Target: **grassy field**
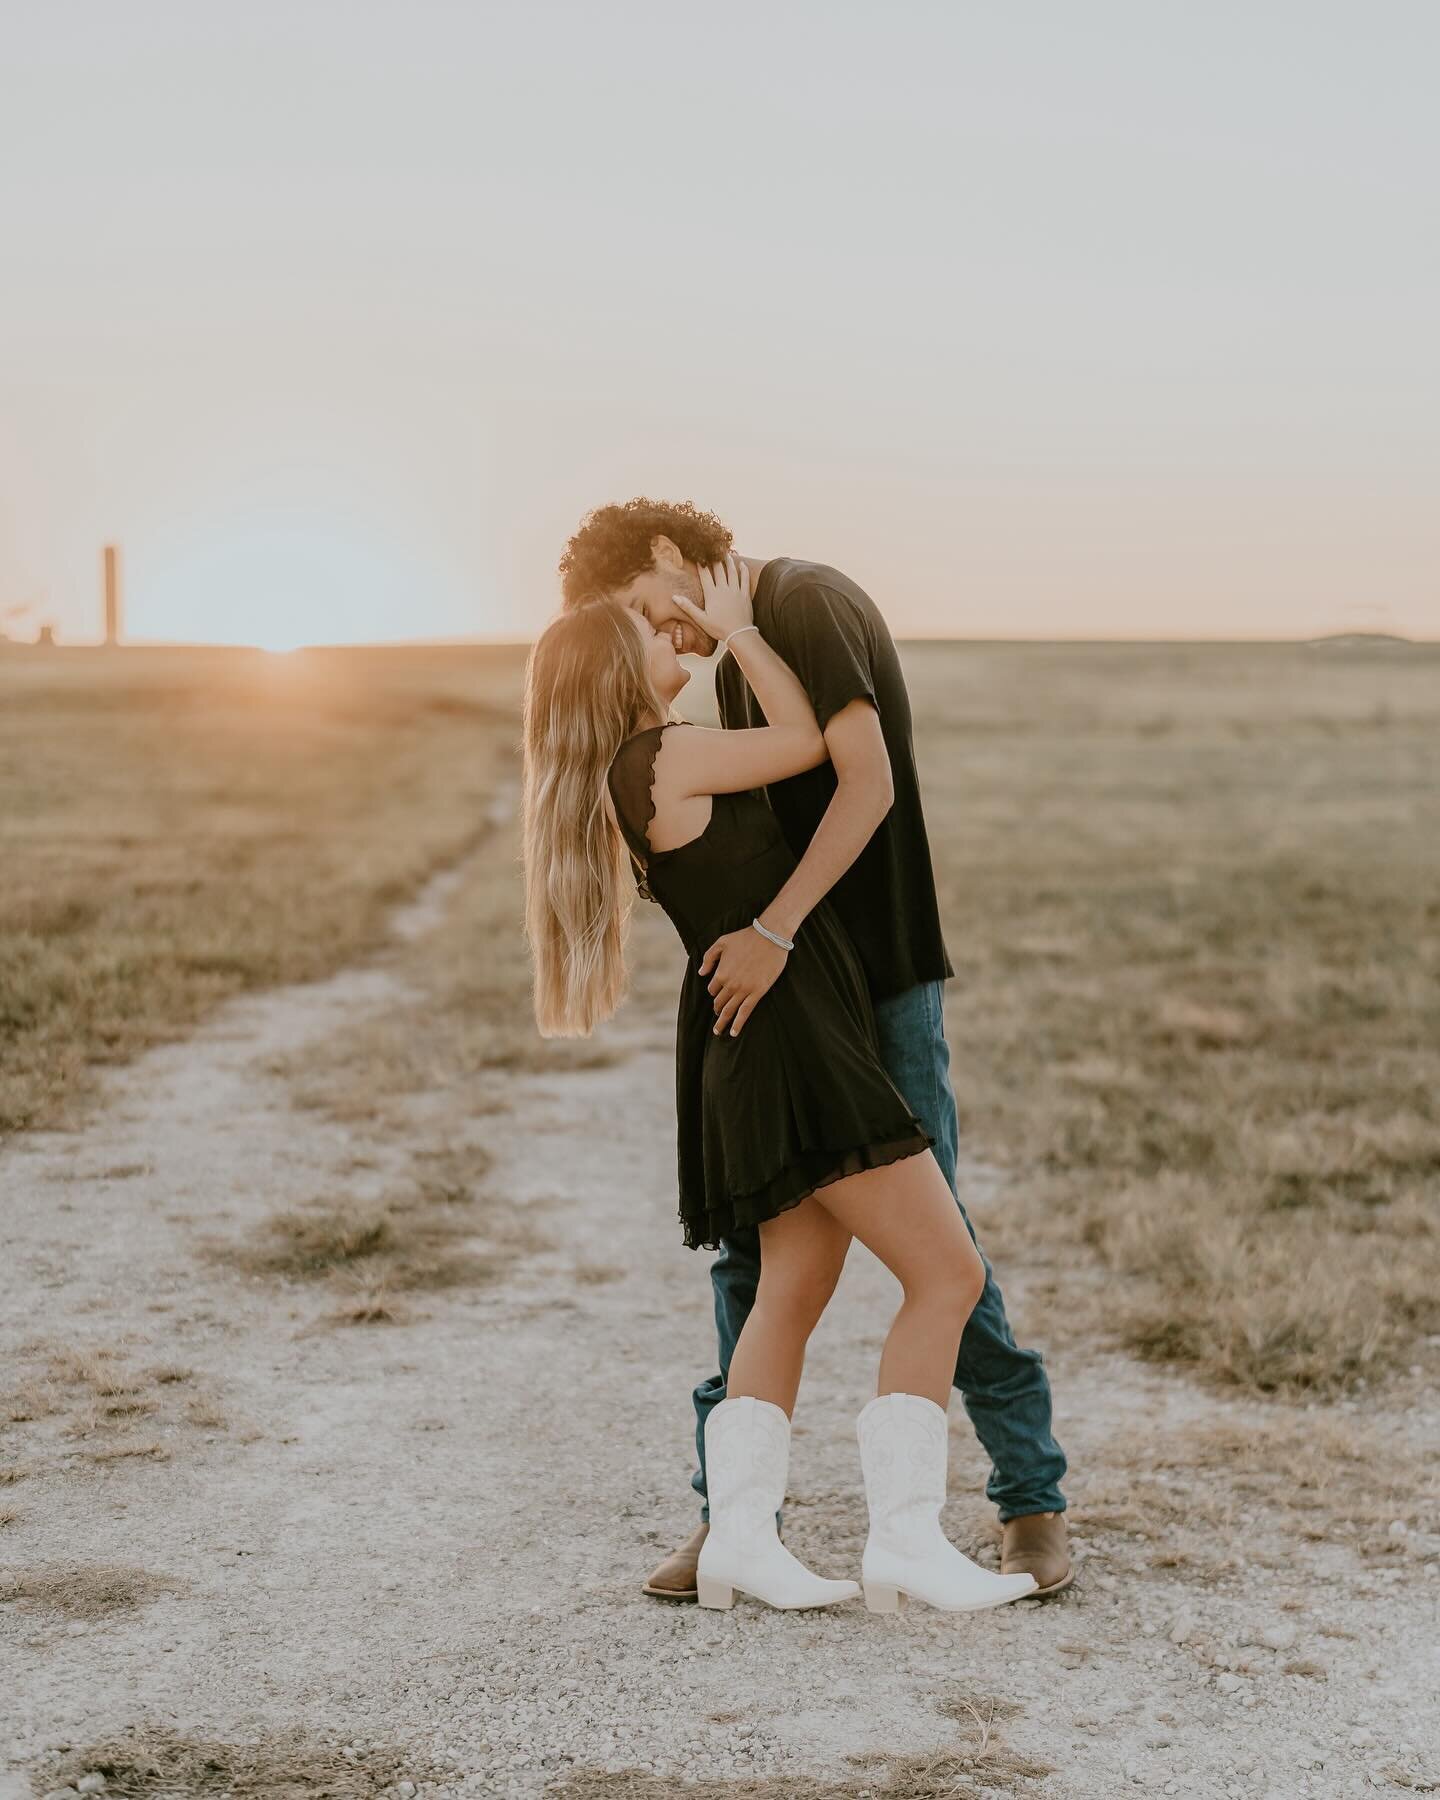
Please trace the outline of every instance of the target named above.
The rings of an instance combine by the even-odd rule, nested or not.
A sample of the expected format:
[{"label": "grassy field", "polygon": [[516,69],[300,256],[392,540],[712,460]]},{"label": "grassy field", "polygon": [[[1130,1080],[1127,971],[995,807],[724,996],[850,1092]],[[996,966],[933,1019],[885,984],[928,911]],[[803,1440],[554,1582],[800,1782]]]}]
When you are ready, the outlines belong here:
[{"label": "grassy field", "polygon": [[285,657],[242,651],[153,650],[36,652],[10,649],[0,664],[0,1132],[72,1118],[94,1064],[126,1057],[197,1019],[229,992],[324,974],[378,941],[390,908],[481,838],[489,798],[518,736],[512,707],[520,653],[463,662],[446,652],[312,651]]},{"label": "grassy field", "polygon": [[1440,650],[1383,647],[997,647],[910,652],[926,800],[956,981],[949,985],[948,1021],[962,1121],[972,1146],[1021,1174],[1020,1227],[1029,1234],[1069,1231],[1113,1272],[1096,1315],[1129,1347],[1256,1390],[1336,1391],[1410,1359],[1440,1325]]},{"label": "grassy field", "polygon": [[[1010,1169],[1002,1242],[1028,1236],[1073,1250],[1073,1304],[1129,1348],[1255,1392],[1332,1395],[1433,1354],[1440,1323],[1436,1197],[1440,1176],[1440,649],[906,646],[926,804],[956,979],[947,990],[955,1079],[969,1149]],[[449,652],[10,654],[0,658],[0,1120],[11,1129],[58,1117],[86,1091],[86,1068],[183,1029],[227,992],[322,973],[377,942],[387,908],[477,841],[494,783],[512,779],[520,654],[456,649]],[[421,1033],[399,1020],[309,1071],[309,1101],[356,1120],[384,1111],[385,1096],[485,1069],[584,1060],[584,1045],[542,1045],[530,1029],[513,828],[495,853],[471,864],[459,907],[415,952],[431,999]],[[643,906],[636,915],[636,1002],[668,1021],[679,958],[665,922]]]}]

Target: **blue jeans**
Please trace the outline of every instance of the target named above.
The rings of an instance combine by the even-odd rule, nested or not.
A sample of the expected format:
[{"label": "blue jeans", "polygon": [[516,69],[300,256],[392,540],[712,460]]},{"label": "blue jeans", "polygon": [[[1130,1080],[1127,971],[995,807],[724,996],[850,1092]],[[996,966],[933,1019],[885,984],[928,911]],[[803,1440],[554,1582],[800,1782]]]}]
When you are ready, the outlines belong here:
[{"label": "blue jeans", "polygon": [[[918,985],[874,1004],[881,1058],[891,1078],[935,1142],[933,1149],[986,1270],[985,1287],[962,1333],[953,1382],[992,1465],[985,1492],[999,1510],[1000,1520],[1042,1511],[1065,1511],[1067,1503],[1058,1485],[1068,1463],[1051,1430],[1051,1394],[1041,1351],[1017,1347],[1006,1314],[1002,1294],[956,1189],[958,1122],[943,1023],[943,983],[937,980]],[[699,1468],[691,1478],[692,1488],[705,1499],[704,1424],[710,1409],[724,1399],[731,1355],[756,1296],[760,1270],[759,1230],[751,1226],[723,1239],[711,1272],[721,1372],[693,1388]],[[708,1499],[700,1514],[708,1522]]]}]

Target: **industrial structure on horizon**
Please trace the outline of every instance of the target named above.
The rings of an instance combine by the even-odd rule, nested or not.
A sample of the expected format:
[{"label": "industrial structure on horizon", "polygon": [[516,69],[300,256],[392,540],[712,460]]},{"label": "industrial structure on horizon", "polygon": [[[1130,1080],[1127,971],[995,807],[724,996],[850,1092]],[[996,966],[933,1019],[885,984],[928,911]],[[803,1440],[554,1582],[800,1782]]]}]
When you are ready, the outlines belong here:
[{"label": "industrial structure on horizon", "polygon": [[103,555],[104,589],[104,644],[109,647],[117,646],[119,641],[120,616],[119,547],[113,544],[104,546]]}]

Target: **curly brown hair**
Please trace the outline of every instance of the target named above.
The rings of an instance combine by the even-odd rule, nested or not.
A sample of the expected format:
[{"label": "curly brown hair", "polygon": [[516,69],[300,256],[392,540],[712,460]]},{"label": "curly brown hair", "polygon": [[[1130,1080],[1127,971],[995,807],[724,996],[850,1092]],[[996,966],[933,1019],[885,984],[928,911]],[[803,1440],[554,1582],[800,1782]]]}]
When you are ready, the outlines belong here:
[{"label": "curly brown hair", "polygon": [[701,510],[690,502],[669,503],[638,497],[621,504],[609,504],[592,511],[566,545],[559,562],[563,598],[567,607],[600,594],[610,594],[653,566],[652,540],[661,534],[671,539],[685,559],[707,567],[722,560],[733,544],[733,534],[716,515]]}]

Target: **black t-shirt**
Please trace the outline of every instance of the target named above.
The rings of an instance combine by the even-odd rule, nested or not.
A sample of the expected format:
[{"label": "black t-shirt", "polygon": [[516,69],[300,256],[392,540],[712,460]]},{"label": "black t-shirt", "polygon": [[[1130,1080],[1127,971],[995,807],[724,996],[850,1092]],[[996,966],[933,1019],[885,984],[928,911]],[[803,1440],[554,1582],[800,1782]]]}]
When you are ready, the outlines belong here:
[{"label": "black t-shirt", "polygon": [[[879,609],[858,585],[828,565],[780,557],[765,564],[756,586],[752,615],[764,638],[790,666],[806,690],[822,730],[834,714],[856,697],[866,696],[876,705],[891,764],[894,801],[875,833],[827,895],[857,945],[874,999],[883,999],[924,981],[954,976],[943,938],[914,755],[910,703],[894,642]],[[834,766],[825,764],[768,786],[767,795],[793,853],[802,857],[836,789]],[[721,721],[726,728],[760,727],[768,723],[734,656],[727,651],[719,664],[716,685]]]}]

